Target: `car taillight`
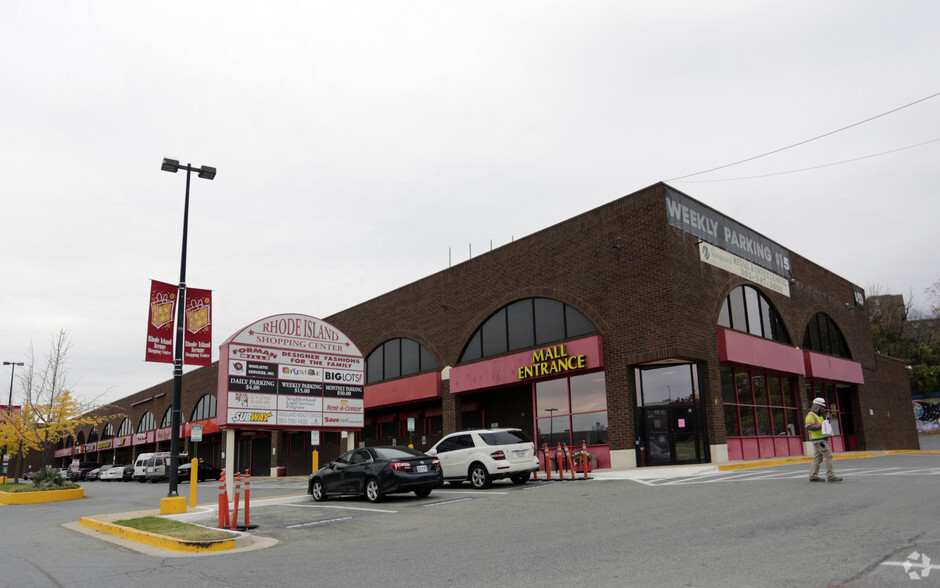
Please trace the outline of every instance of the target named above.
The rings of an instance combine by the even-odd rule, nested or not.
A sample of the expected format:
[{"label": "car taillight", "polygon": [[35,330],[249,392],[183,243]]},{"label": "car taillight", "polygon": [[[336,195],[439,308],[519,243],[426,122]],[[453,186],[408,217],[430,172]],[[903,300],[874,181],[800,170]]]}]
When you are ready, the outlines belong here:
[{"label": "car taillight", "polygon": [[432,469],[438,470],[441,469],[441,464],[439,459],[434,459],[431,464]]},{"label": "car taillight", "polygon": [[404,462],[391,462],[390,465],[391,468],[398,471],[411,471],[412,467],[410,463]]},{"label": "car taillight", "polygon": [[495,460],[505,460],[506,458],[505,454],[501,449],[490,454],[491,458]]}]

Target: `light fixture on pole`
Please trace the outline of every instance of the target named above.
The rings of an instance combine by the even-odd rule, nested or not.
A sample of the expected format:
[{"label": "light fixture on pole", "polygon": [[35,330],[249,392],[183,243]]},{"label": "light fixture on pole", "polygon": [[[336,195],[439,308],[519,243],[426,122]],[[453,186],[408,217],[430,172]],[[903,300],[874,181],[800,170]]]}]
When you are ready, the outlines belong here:
[{"label": "light fixture on pole", "polygon": [[549,447],[553,444],[553,412],[560,410],[557,408],[547,408],[543,410],[550,413],[550,430]]},{"label": "light fixture on pole", "polygon": [[178,160],[164,158],[161,169],[175,174],[179,169],[187,170],[186,181],[183,226],[180,272],[177,301],[176,337],[174,350],[173,393],[171,411],[171,436],[169,482],[168,497],[178,496],[179,437],[181,421],[181,389],[182,385],[186,291],[185,279],[186,269],[190,180],[191,172],[196,171],[200,178],[211,180],[216,176],[216,168],[207,166],[193,167],[189,164],[181,166]]},{"label": "light fixture on pole", "polygon": [[[11,419],[12,409],[12,395],[13,391],[15,367],[18,366],[24,366],[24,362],[16,362],[4,361],[3,366],[10,365],[11,367],[10,389],[7,410],[7,416],[8,424]],[[0,461],[4,461],[4,466],[6,466],[5,460],[6,460],[7,445],[3,446],[2,454],[0,454]],[[5,468],[2,475],[6,476],[7,472]]]}]

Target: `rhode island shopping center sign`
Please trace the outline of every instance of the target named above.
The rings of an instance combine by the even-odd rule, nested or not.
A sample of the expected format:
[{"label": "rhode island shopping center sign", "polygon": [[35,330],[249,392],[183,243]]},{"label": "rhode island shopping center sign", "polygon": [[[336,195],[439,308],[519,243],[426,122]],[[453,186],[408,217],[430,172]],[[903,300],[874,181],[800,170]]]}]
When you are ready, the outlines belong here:
[{"label": "rhode island shopping center sign", "polygon": [[329,324],[311,316],[296,314],[283,314],[261,319],[241,330],[224,342],[220,348],[217,419],[221,428],[286,429],[303,430],[347,430],[362,428],[364,419],[364,360],[360,351],[347,336]]}]

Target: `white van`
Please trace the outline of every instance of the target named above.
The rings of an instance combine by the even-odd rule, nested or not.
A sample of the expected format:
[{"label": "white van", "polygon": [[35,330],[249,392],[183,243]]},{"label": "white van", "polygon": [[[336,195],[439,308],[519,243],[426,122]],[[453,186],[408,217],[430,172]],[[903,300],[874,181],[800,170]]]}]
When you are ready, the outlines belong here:
[{"label": "white van", "polygon": [[133,479],[139,482],[145,482],[146,480],[145,476],[147,463],[149,459],[155,455],[154,453],[141,453],[134,462],[134,470]]}]

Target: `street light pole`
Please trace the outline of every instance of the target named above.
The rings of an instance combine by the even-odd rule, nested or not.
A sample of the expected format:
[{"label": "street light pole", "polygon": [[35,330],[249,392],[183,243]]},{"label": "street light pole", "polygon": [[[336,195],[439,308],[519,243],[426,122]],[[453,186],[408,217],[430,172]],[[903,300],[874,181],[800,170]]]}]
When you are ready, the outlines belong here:
[{"label": "street light pole", "polygon": [[[10,389],[7,408],[7,424],[10,424],[12,412],[12,395],[13,391],[15,367],[24,365],[24,362],[14,362],[4,361],[3,365],[11,365],[11,372]],[[7,445],[4,444],[2,452],[0,455],[0,460],[6,459]],[[3,472],[4,477],[8,473],[6,469]],[[6,464],[8,470],[9,464]]]},{"label": "street light pole", "polygon": [[556,408],[547,408],[543,410],[550,413],[550,434],[549,447],[554,443],[553,436],[553,413],[560,409]]},{"label": "street light pole", "polygon": [[200,178],[211,180],[216,176],[216,168],[207,166],[193,167],[189,164],[181,166],[177,160],[164,158],[161,169],[175,174],[180,168],[186,170],[186,180],[183,225],[180,272],[177,301],[176,339],[175,344],[173,378],[173,393],[171,411],[171,434],[169,484],[168,498],[178,496],[179,442],[181,419],[181,394],[184,359],[184,336],[185,332],[186,272],[188,229],[188,216],[191,172],[196,171]]}]

